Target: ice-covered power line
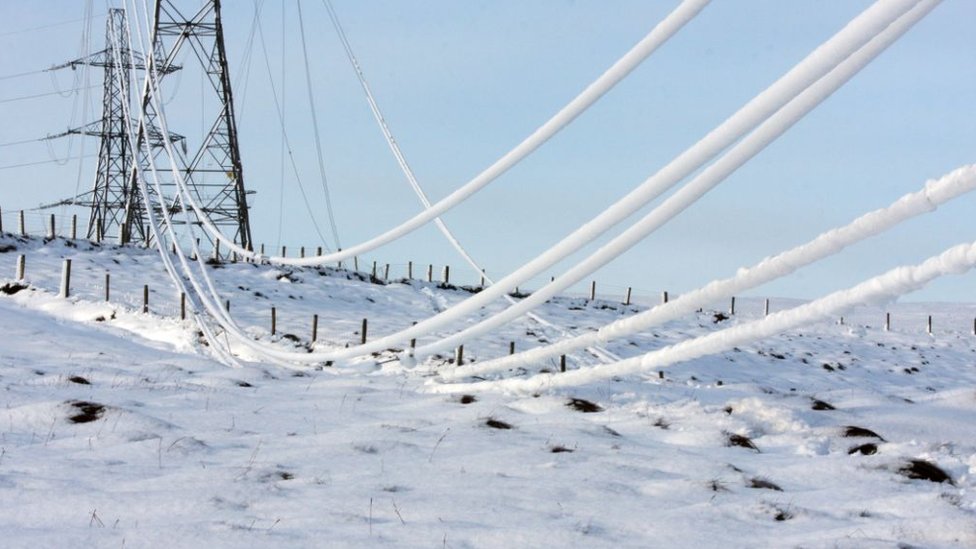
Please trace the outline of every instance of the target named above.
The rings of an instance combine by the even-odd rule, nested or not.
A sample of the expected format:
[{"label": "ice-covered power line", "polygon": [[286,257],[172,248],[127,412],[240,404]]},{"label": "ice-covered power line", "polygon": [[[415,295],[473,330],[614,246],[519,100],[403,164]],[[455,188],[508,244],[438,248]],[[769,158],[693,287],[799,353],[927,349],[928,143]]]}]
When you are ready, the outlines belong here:
[{"label": "ice-covered power line", "polygon": [[[296,359],[302,361],[345,359],[393,347],[409,339],[426,335],[477,312],[482,306],[508,292],[520,282],[537,274],[580,248],[663,192],[716,155],[742,135],[751,130],[817,81],[919,4],[917,0],[882,0],[872,5],[783,76],[718,127],[633,191],[549,250],[486,290],[439,314],[413,326],[354,348],[319,351],[302,356],[294,353]],[[938,1],[932,0],[921,4],[931,9]],[[778,123],[769,127],[779,130],[782,125]],[[719,174],[720,170],[711,170],[712,175]],[[796,107],[802,107],[806,102],[800,101]]]},{"label": "ice-covered power line", "polygon": [[[620,59],[564,107],[519,144],[471,180],[440,201],[405,222],[370,240],[337,252],[304,258],[266,257],[241,248],[217,231],[213,236],[243,257],[254,258],[284,265],[309,266],[345,260],[368,252],[398,239],[423,226],[464,201],[514,166],[545,143],[574,120],[629,74],[644,60],[675,34],[708,4],[711,0],[683,0],[681,4]],[[900,3],[909,0],[893,0]]]},{"label": "ice-covered power line", "polygon": [[471,392],[480,390],[535,391],[552,388],[576,386],[609,379],[618,376],[640,374],[671,365],[722,352],[802,326],[834,317],[858,305],[885,302],[922,288],[931,281],[944,275],[965,273],[976,266],[976,242],[954,246],[918,265],[898,267],[846,290],[839,291],[795,308],[771,314],[763,319],[739,325],[683,342],[640,356],[609,365],[603,365],[555,374],[542,374],[526,378],[513,378],[491,381],[451,384],[433,384],[428,388],[434,392]]},{"label": "ice-covered power line", "polygon": [[883,232],[910,218],[933,211],[941,205],[976,188],[976,164],[958,168],[936,180],[929,180],[922,190],[903,196],[888,207],[871,212],[859,217],[847,225],[827,231],[810,241],[787,251],[764,259],[751,267],[739,269],[733,277],[711,282],[699,289],[681,295],[676,298],[633,316],[603,326],[599,330],[513,355],[441,371],[442,378],[451,380],[535,364],[547,358],[558,356],[586,346],[603,343],[640,332],[691,313],[708,303],[713,303],[779,278],[836,253],[853,244]]},{"label": "ice-covered power line", "polygon": [[679,214],[709,191],[780,136],[863,68],[935,7],[940,0],[923,0],[850,56],[776,112],[751,133],[727,151],[724,155],[636,223],[569,270],[515,305],[453,335],[415,350],[420,357],[445,349],[453,348],[467,340],[485,334],[542,304],[559,292],[580,281],[632,247]]},{"label": "ice-covered power line", "polygon": [[[330,0],[322,0],[336,33],[363,91],[372,114],[403,174],[418,199],[425,208],[431,208],[431,202],[421,186],[392,132],[373,94],[364,72],[355,54]],[[486,273],[486,269],[472,256],[448,227],[440,216],[433,220],[436,227],[464,261],[470,266],[474,273],[489,285],[494,285],[494,279]],[[530,318],[544,327],[556,330],[565,336],[567,332],[563,327],[559,326],[535,313],[528,313]],[[590,350],[597,356],[620,358],[603,348]],[[504,298],[511,304],[517,303],[514,298],[506,294]]]}]

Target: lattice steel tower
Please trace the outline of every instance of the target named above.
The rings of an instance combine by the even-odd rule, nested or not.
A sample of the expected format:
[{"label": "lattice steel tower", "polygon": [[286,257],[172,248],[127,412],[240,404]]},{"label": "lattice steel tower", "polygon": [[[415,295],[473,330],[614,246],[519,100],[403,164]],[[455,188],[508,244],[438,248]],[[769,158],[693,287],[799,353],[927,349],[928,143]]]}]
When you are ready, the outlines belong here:
[{"label": "lattice steel tower", "polygon": [[[178,167],[203,212],[211,222],[244,248],[251,249],[252,242],[231,86],[221,21],[219,0],[206,1],[192,17],[185,17],[170,0],[156,0],[153,33],[154,54],[151,62],[160,74],[168,73],[180,52],[188,46],[201,65],[217,105],[209,120],[209,129],[203,136],[198,148],[190,154],[184,150]],[[143,91],[142,105],[147,128],[139,128],[139,148],[135,159],[143,167],[148,167],[149,154],[160,159],[162,142],[154,128],[160,116],[149,97],[154,90],[149,86]],[[130,172],[123,235],[127,242],[129,235],[147,238],[145,228],[147,221],[140,194],[135,166]],[[165,208],[174,214],[178,209],[173,181],[161,183],[163,197],[150,197],[155,209]],[[149,139],[151,152],[147,153],[141,145]],[[195,218],[190,222],[199,224],[200,220]]]},{"label": "lattice steel tower", "polygon": [[[50,70],[86,65],[104,68],[102,118],[83,127],[70,129],[62,135],[77,134],[101,138],[95,180],[91,194],[87,237],[99,241],[120,230],[123,222],[125,207],[129,200],[129,187],[128,183],[133,157],[128,137],[130,122],[126,115],[131,104],[130,93],[130,72],[133,68],[142,70],[146,67],[145,58],[140,52],[130,51],[128,25],[125,11],[121,9],[109,9],[106,25],[106,40],[104,49],[79,59],[54,67]],[[180,68],[172,65],[166,72],[171,72]],[[182,137],[174,135],[170,138],[175,141]],[[159,132],[151,132],[159,139]]]}]

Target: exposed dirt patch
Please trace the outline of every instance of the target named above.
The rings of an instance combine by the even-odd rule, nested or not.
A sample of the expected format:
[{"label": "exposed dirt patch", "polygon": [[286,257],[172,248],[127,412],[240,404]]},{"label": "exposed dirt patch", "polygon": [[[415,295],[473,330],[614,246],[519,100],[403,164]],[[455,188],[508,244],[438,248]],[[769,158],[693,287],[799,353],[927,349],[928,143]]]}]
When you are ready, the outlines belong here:
[{"label": "exposed dirt patch", "polygon": [[812,403],[811,408],[816,411],[828,411],[837,409],[832,405],[822,400],[816,399],[812,399]]},{"label": "exposed dirt patch", "polygon": [[728,433],[726,445],[729,446],[737,446],[753,450],[758,453],[760,452],[759,448],[755,445],[751,439],[745,436],[733,433]]},{"label": "exposed dirt patch", "polygon": [[570,398],[566,404],[567,406],[584,413],[595,413],[604,411],[604,408],[588,400],[577,398]]},{"label": "exposed dirt patch", "polygon": [[78,424],[91,422],[100,419],[104,413],[105,406],[100,404],[86,401],[69,401],[67,404],[73,408],[72,413],[68,418],[69,422]]},{"label": "exposed dirt patch", "polygon": [[942,469],[936,465],[924,460],[913,459],[898,469],[898,473],[912,479],[917,479],[940,483],[947,483],[951,485],[955,485],[950,476]]},{"label": "exposed dirt patch", "polygon": [[7,295],[13,295],[19,292],[28,288],[29,287],[25,284],[14,282],[9,282],[0,287],[0,292]]},{"label": "exposed dirt patch", "polygon": [[886,442],[886,440],[872,430],[856,426],[844,426],[843,436],[851,438],[863,437],[868,438],[876,438],[882,442]]},{"label": "exposed dirt patch", "polygon": [[485,423],[489,427],[496,429],[508,430],[513,428],[513,425],[503,421],[492,418],[488,418]]},{"label": "exposed dirt patch", "polygon": [[767,479],[760,477],[755,477],[750,479],[748,487],[756,489],[764,489],[776,491],[783,491],[780,486],[772,482]]},{"label": "exposed dirt patch", "polygon": [[858,453],[862,455],[873,455],[877,453],[878,449],[877,445],[873,443],[867,443],[862,445],[854,446],[848,450],[848,454],[852,455]]}]

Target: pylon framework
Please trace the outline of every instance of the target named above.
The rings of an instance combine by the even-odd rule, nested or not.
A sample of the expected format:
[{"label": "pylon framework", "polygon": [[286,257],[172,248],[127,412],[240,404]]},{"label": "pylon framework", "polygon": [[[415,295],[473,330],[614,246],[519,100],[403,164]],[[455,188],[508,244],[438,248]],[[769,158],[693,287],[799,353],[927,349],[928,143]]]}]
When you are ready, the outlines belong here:
[{"label": "pylon framework", "polygon": [[[126,11],[115,8],[109,10],[106,22],[106,40],[104,49],[79,59],[53,67],[51,70],[87,65],[104,69],[102,119],[78,128],[73,128],[54,137],[76,134],[101,138],[95,180],[91,194],[87,238],[99,241],[122,229],[125,207],[129,199],[128,179],[130,174],[133,159],[128,132],[135,129],[127,115],[131,104],[130,75],[132,69],[142,70],[146,68],[145,56],[139,52],[130,50]],[[162,137],[161,132],[151,131],[152,139],[160,144]],[[169,73],[180,69],[175,65],[170,65],[165,72]],[[179,141],[183,137],[172,133],[171,141]]]},{"label": "pylon framework", "polygon": [[[191,17],[185,17],[170,0],[156,0],[153,33],[154,54],[150,60],[157,74],[167,74],[181,51],[188,46],[202,66],[218,106],[212,116],[209,128],[196,151],[190,156],[186,150],[176,159],[180,173],[210,222],[244,248],[253,249],[233,101],[221,20],[219,0],[209,0]],[[159,116],[151,98],[154,88],[148,84],[143,91],[142,104],[144,125],[138,129],[138,146],[135,158],[144,172],[148,170],[150,157],[161,158],[163,143],[156,128]],[[150,236],[146,229],[148,222],[139,187],[137,166],[131,166],[129,173],[122,236],[123,244],[135,236],[149,242]],[[164,196],[149,196],[155,209],[167,208],[168,212],[177,213],[179,204],[174,181],[159,181]],[[200,224],[200,220],[193,214],[190,223]],[[181,216],[174,216],[174,221],[179,222]]]}]

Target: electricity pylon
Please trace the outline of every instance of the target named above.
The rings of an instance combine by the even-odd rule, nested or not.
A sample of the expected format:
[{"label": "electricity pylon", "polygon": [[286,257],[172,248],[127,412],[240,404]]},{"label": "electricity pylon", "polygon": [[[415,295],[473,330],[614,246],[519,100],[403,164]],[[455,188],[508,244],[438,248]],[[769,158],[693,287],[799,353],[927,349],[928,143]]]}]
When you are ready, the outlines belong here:
[{"label": "electricity pylon", "polygon": [[[56,136],[77,134],[101,138],[95,180],[91,195],[87,238],[99,241],[122,229],[125,207],[129,199],[130,189],[128,183],[133,157],[129,140],[129,132],[135,129],[128,117],[131,104],[130,75],[132,69],[144,70],[146,66],[145,57],[141,53],[130,50],[127,18],[124,9],[109,9],[106,25],[106,40],[104,49],[79,59],[53,67],[51,70],[87,65],[104,69],[103,84],[102,119],[78,128],[74,128]],[[149,132],[158,143],[162,138],[161,132]],[[171,65],[164,73],[177,71],[179,66]],[[170,141],[178,141],[183,137],[172,133]]]},{"label": "electricity pylon", "polygon": [[[149,69],[151,79],[155,73],[165,74],[183,49],[190,48],[201,65],[217,104],[216,112],[209,113],[209,129],[202,137],[199,147],[190,155],[184,150],[184,156],[173,160],[180,163],[178,169],[204,214],[211,222],[244,248],[252,249],[252,242],[231,86],[221,20],[219,0],[206,1],[192,17],[185,17],[170,0],[156,0],[154,10],[154,27],[152,33],[154,50]],[[142,168],[148,168],[149,155],[161,157],[162,140],[153,140],[151,133],[160,115],[149,95],[160,90],[158,86],[147,86],[143,91],[142,108],[145,124],[139,128],[136,160]],[[124,242],[136,234],[148,240],[145,228],[147,220],[138,184],[136,165],[130,171],[122,236]],[[174,181],[161,182],[163,196],[150,197],[153,207],[175,212],[179,203],[174,197],[178,196]],[[148,152],[142,144],[149,140]],[[196,217],[190,223],[201,224]]]}]

